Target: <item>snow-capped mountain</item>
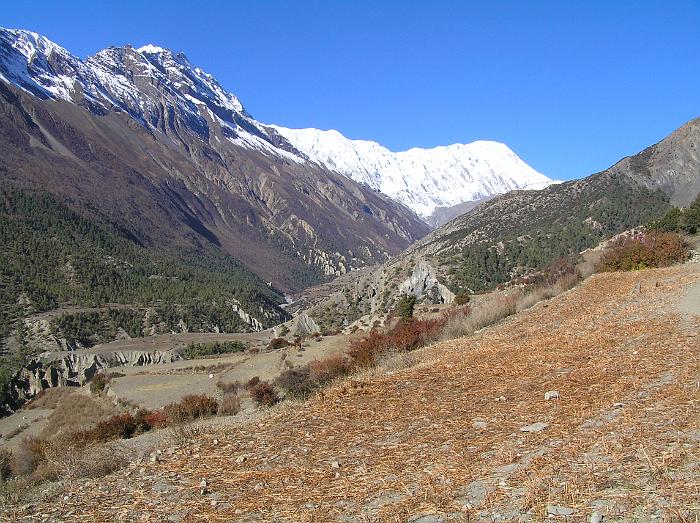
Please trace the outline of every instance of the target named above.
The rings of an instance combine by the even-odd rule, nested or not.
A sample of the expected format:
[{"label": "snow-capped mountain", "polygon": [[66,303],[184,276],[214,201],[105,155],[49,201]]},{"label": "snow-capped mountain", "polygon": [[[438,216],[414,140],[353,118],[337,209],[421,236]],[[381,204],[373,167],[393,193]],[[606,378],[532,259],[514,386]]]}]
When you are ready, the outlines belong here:
[{"label": "snow-capped mountain", "polygon": [[174,111],[205,140],[209,140],[213,126],[232,144],[254,149],[301,164],[309,159],[383,193],[402,203],[424,218],[430,216],[435,210],[485,198],[514,189],[528,188],[539,189],[551,184],[552,180],[532,169],[504,144],[484,141],[425,149],[416,148],[395,153],[375,142],[349,139],[334,130],[294,129],[262,124],[248,114],[236,96],[226,91],[211,75],[192,65],[185,55],[153,45],[139,47],[111,47],[83,60],[42,36],[29,31],[0,29],[0,78],[44,99],[62,99],[86,106],[93,112],[103,114],[111,110],[124,111],[144,125],[165,132]]},{"label": "snow-capped mountain", "polygon": [[427,233],[429,229],[415,214],[389,197],[310,160],[272,128],[255,120],[234,95],[224,90],[213,77],[191,63],[184,54],[153,45],[109,47],[83,60],[42,36],[29,31],[0,29],[0,182],[15,176],[19,182],[62,195],[100,220],[111,223],[146,245],[172,246],[212,244],[234,256],[268,282],[287,292],[332,276],[387,260]]},{"label": "snow-capped mountain", "polygon": [[451,207],[464,202],[479,200],[515,189],[541,189],[555,182],[529,166],[504,144],[491,141],[477,141],[467,144],[456,144],[429,149],[415,148],[400,152],[393,152],[373,141],[351,140],[334,130],[295,129],[273,126],[277,131],[311,159],[384,193],[401,202],[426,219],[439,207]]},{"label": "snow-capped mountain", "polygon": [[218,128],[225,137],[237,145],[266,151],[299,162],[305,161],[304,155],[295,150],[273,130],[259,123],[248,114],[236,96],[224,90],[212,76],[190,63],[185,55],[153,45],[147,45],[137,49],[130,46],[108,48],[82,60],[43,36],[30,31],[0,28],[0,78],[40,98],[65,100],[82,105],[101,115],[113,109],[124,111],[143,124],[163,131],[176,110],[190,128],[208,140],[211,125]]}]

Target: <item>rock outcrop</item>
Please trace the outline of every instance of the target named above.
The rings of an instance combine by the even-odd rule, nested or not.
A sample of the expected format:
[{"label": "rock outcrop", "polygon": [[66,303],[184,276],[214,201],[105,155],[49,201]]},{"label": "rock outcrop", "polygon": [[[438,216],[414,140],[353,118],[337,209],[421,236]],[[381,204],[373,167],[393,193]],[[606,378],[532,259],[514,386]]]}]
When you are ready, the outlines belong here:
[{"label": "rock outcrop", "polygon": [[15,375],[10,386],[10,401],[8,405],[4,406],[4,410],[13,410],[42,391],[48,388],[85,385],[95,374],[104,369],[125,366],[142,366],[166,363],[170,363],[180,357],[169,351],[118,351],[101,353],[76,351],[64,354],[59,357],[52,357],[51,353],[46,353],[32,360],[20,369]]}]

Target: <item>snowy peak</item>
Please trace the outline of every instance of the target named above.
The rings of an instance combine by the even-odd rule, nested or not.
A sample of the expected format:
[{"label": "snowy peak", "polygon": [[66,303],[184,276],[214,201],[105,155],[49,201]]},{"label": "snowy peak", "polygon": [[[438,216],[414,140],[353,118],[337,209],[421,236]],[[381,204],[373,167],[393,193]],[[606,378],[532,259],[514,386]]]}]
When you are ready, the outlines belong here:
[{"label": "snowy peak", "polygon": [[264,125],[247,113],[238,98],[224,89],[213,76],[192,65],[185,54],[152,44],[136,48],[130,46],[110,47],[82,60],[48,39],[33,32],[0,28],[0,79],[43,99],[66,100],[103,115],[113,111],[126,113],[149,129],[168,135],[176,142],[182,140],[180,128],[184,127],[215,148],[231,144],[301,164],[310,160],[383,193],[402,203],[424,218],[431,216],[437,208],[449,208],[462,203],[483,199],[515,189],[545,187],[553,181],[527,165],[504,144],[484,141],[425,149],[415,148],[401,152],[393,152],[373,141],[348,139],[336,130],[296,129]]},{"label": "snowy peak", "polygon": [[393,152],[373,141],[347,139],[336,130],[295,129],[273,126],[277,131],[311,159],[386,194],[403,203],[424,218],[430,217],[438,207],[451,207],[465,202],[483,199],[515,189],[540,189],[555,182],[529,166],[504,144],[491,141],[478,141],[467,144],[456,144],[429,149],[415,148],[400,152]]}]

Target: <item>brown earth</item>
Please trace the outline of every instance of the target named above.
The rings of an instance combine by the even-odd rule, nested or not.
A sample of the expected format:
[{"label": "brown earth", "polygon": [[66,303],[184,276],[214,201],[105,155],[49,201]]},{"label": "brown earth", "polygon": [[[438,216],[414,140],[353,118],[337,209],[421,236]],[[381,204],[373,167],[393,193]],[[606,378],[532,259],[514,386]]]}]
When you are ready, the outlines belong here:
[{"label": "brown earth", "polygon": [[[695,521],[700,515],[700,357],[700,311],[685,309],[700,280],[700,263],[666,269],[595,275],[582,286],[469,337],[439,344],[421,351],[422,365],[382,375],[369,373],[337,385],[305,404],[287,404],[249,425],[213,429],[187,445],[172,449],[161,462],[134,465],[109,477],[66,486],[57,499],[5,511],[6,519],[92,521],[413,521],[423,523],[443,521],[541,521],[549,515],[552,520],[585,521],[595,510],[609,521]],[[522,428],[539,422],[547,425],[538,432],[522,432]],[[559,391],[559,400],[544,400],[545,391]]]}]

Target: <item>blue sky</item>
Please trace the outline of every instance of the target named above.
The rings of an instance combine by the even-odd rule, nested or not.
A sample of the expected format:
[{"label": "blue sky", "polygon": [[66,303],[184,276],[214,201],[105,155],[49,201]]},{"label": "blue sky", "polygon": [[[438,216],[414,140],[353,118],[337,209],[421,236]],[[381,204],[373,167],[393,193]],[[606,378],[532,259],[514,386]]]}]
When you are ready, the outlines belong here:
[{"label": "blue sky", "polygon": [[37,30],[83,58],[109,45],[153,43],[185,52],[192,62],[216,76],[225,88],[237,94],[250,113],[261,121],[293,127],[335,128],[351,138],[373,139],[394,150],[488,139],[505,142],[533,167],[554,178],[569,179],[597,172],[659,140],[692,117],[700,116],[700,4],[697,0],[649,1],[518,1],[484,2],[340,1],[289,2],[265,1],[236,2],[28,1],[5,2],[0,13],[0,26]]}]

